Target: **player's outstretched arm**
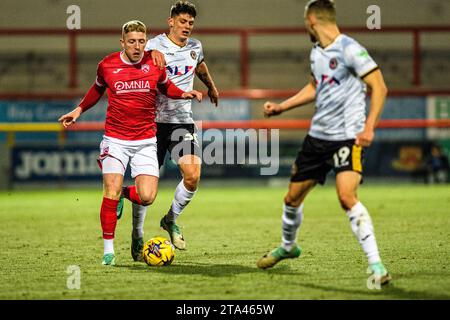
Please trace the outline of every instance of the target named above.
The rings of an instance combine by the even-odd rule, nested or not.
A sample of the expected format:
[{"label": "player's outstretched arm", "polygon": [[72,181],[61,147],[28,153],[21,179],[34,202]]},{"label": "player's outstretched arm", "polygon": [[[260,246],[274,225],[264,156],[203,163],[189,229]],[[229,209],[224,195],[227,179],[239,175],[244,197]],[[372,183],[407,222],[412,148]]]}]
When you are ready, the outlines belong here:
[{"label": "player's outstretched arm", "polygon": [[200,103],[202,99],[202,93],[198,91],[194,90],[187,92],[184,91],[177,87],[171,80],[167,79],[167,77],[165,73],[165,71],[163,71],[165,78],[164,82],[159,82],[158,84],[158,88],[160,92],[170,98],[175,99],[191,99],[196,98]]},{"label": "player's outstretched arm", "polygon": [[81,114],[83,112],[87,110],[93,106],[99,101],[103,94],[106,89],[105,87],[101,87],[94,83],[88,91],[79,105],[75,109],[70,112],[66,114],[61,116],[58,120],[66,128],[71,125],[74,124]]},{"label": "player's outstretched arm", "polygon": [[366,76],[363,80],[371,89],[371,98],[369,114],[366,121],[364,130],[356,136],[355,144],[360,145],[364,147],[368,147],[372,142],[374,138],[374,132],[380,118],[383,109],[386,96],[387,96],[388,90],[385,84],[383,76],[379,69]]},{"label": "player's outstretched arm", "polygon": [[216,87],[208,68],[205,62],[203,60],[197,67],[195,71],[200,80],[205,84],[208,89],[208,95],[210,99],[211,103],[212,103],[217,107],[218,105],[219,93]]},{"label": "player's outstretched arm", "polygon": [[310,103],[314,101],[316,92],[315,81],[311,76],[311,81],[304,87],[295,95],[291,97],[279,104],[269,101],[266,102],[263,107],[264,109],[264,116],[268,117],[280,114],[288,110]]}]

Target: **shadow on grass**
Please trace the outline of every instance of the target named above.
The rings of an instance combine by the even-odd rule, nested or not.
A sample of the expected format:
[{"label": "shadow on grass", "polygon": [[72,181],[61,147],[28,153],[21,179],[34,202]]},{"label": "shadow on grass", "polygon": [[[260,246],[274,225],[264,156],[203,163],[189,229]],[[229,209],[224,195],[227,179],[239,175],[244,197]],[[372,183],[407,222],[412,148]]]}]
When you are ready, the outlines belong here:
[{"label": "shadow on grass", "polygon": [[255,267],[249,267],[240,265],[218,264],[176,264],[168,266],[162,267],[150,267],[143,263],[137,263],[132,265],[117,265],[114,267],[123,268],[127,268],[130,270],[140,271],[144,271],[168,274],[183,275],[201,275],[213,277],[219,277],[235,275],[239,274],[252,273],[261,271]]},{"label": "shadow on grass", "polygon": [[293,269],[289,266],[285,265],[279,265],[274,268],[262,270],[263,269],[257,269],[258,271],[266,274],[269,276],[292,276],[296,277],[297,276],[304,276],[308,273],[304,272],[297,272],[299,271]]},{"label": "shadow on grass", "polygon": [[383,296],[383,300],[387,295],[389,299],[404,299],[411,300],[409,299],[432,300],[449,300],[450,296],[449,295],[430,292],[409,290],[402,289],[395,286],[395,283],[391,283],[387,285],[382,287],[381,290],[371,290],[367,289],[363,290],[355,290],[329,286],[319,285],[308,283],[299,283],[299,285],[307,288],[326,291],[327,292],[337,292],[351,294],[365,295],[369,298],[375,297],[378,295]]},{"label": "shadow on grass", "polygon": [[[293,270],[288,266],[281,266],[275,269],[265,270],[261,270],[254,266],[248,266],[224,264],[176,264],[164,267],[150,267],[143,263],[135,263],[131,265],[116,265],[115,268],[125,268],[134,271],[139,271],[160,273],[170,275],[200,275],[212,277],[223,277],[241,274],[249,274],[264,273],[270,276],[288,276],[294,280],[294,278],[299,286],[326,292],[336,292],[363,296],[367,296],[368,299],[372,299],[379,295],[381,299],[415,299],[438,300],[450,300],[450,295],[424,291],[407,290],[396,286],[395,281],[416,276],[413,274],[404,274],[395,276],[392,283],[386,286],[383,286],[381,290],[372,290],[364,288],[360,290],[348,289],[341,287],[314,284],[300,281],[307,273]],[[435,277],[439,274],[424,274]],[[425,275],[423,274],[417,274],[417,278]]]},{"label": "shadow on grass", "polygon": [[[378,295],[382,296],[385,300],[387,295],[389,299],[405,299],[446,300],[450,300],[450,295],[437,293],[428,291],[407,290],[396,286],[396,281],[401,279],[431,277],[429,281],[436,281],[436,279],[440,279],[444,276],[448,276],[448,274],[436,273],[425,273],[421,273],[399,274],[395,275],[393,281],[389,284],[381,288],[381,290],[372,290],[364,288],[363,290],[346,289],[345,287],[338,287],[305,283],[300,280],[303,278],[296,278],[298,286],[301,286],[312,289],[320,290],[328,292],[336,292],[352,294],[365,295],[370,299]],[[297,276],[306,275],[306,273],[293,271],[287,266],[280,266],[279,268],[266,270],[269,275],[288,275]]]}]

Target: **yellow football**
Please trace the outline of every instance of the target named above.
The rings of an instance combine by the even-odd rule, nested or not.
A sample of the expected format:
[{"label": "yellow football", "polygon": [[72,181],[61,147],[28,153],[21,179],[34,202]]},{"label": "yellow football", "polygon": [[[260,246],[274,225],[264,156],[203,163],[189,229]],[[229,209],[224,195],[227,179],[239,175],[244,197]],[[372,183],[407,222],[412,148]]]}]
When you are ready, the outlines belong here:
[{"label": "yellow football", "polygon": [[171,264],[174,258],[175,254],[175,249],[169,239],[162,237],[158,236],[151,239],[146,242],[143,247],[143,253],[144,261],[150,266],[166,266]]}]

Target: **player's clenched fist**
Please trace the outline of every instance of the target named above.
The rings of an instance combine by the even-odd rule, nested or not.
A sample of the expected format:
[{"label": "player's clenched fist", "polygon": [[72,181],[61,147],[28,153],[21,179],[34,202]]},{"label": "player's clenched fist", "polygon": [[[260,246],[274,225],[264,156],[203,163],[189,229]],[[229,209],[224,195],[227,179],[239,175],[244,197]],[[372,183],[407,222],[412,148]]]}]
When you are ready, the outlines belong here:
[{"label": "player's clenched fist", "polygon": [[370,129],[365,128],[364,131],[363,131],[357,135],[355,140],[355,144],[364,147],[369,147],[371,144],[374,138],[374,131]]},{"label": "player's clenched fist", "polygon": [[282,113],[282,109],[280,105],[279,104],[268,101],[264,104],[264,116],[267,117],[273,116]]},{"label": "player's clenched fist", "polygon": [[64,127],[65,128],[66,128],[76,122],[77,118],[78,119],[82,112],[82,110],[79,106],[72,111],[62,116],[58,119],[59,123],[60,121]]},{"label": "player's clenched fist", "polygon": [[217,108],[218,104],[219,93],[218,91],[215,87],[211,87],[208,91],[208,95],[210,98],[211,103],[213,103]]}]

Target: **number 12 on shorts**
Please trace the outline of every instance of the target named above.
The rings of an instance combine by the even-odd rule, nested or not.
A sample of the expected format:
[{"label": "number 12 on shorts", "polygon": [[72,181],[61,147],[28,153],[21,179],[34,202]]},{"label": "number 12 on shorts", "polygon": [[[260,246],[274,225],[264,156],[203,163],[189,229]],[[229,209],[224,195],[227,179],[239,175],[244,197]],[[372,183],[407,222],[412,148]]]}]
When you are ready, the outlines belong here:
[{"label": "number 12 on shorts", "polygon": [[350,148],[346,146],[342,147],[338,150],[338,151],[333,154],[334,164],[335,167],[338,168],[346,166],[350,165],[349,164]]}]

